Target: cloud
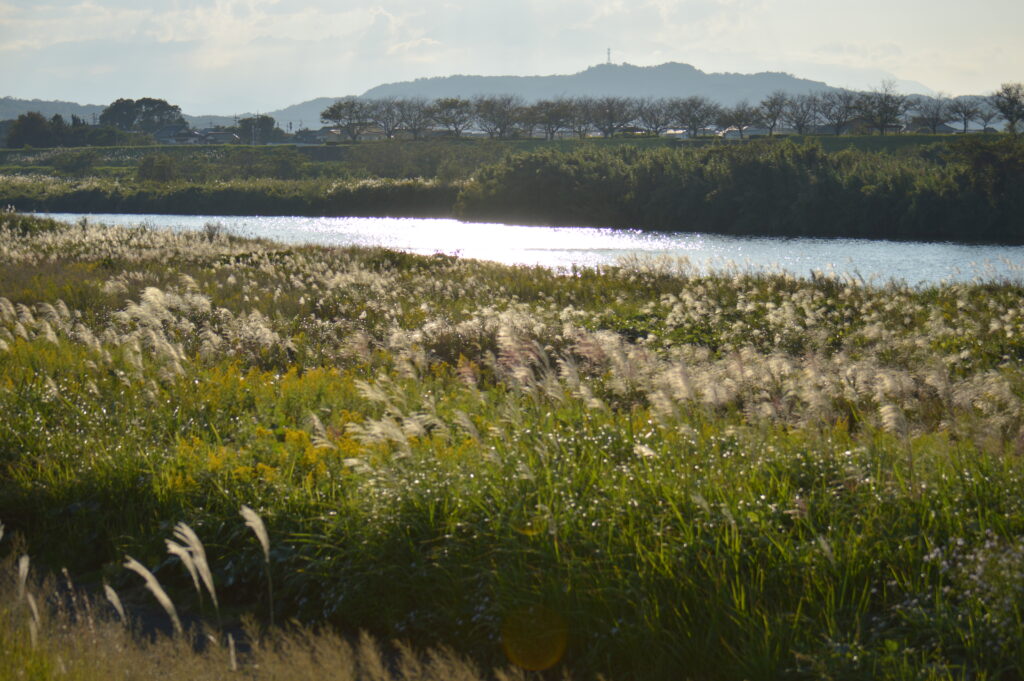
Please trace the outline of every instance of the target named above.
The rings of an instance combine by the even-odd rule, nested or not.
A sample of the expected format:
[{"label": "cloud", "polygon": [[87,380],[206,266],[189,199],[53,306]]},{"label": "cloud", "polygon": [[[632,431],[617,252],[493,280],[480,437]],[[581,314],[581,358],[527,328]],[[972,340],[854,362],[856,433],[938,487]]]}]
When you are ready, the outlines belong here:
[{"label": "cloud", "polygon": [[[321,95],[355,94],[385,82],[459,73],[526,75],[575,72],[602,61],[609,46],[614,61],[646,65],[682,60],[706,71],[786,70],[799,75],[888,73],[915,79],[954,93],[987,91],[1006,80],[1020,80],[1024,48],[1015,33],[1024,22],[1024,4],[1011,0],[989,0],[988,12],[962,13],[952,0],[867,1],[857,6],[825,0],[811,8],[796,0],[547,0],[372,0],[368,3],[347,0],[0,0],[0,94],[106,101],[140,92],[173,100],[188,111],[276,108]],[[151,92],[157,84],[164,94]]]}]

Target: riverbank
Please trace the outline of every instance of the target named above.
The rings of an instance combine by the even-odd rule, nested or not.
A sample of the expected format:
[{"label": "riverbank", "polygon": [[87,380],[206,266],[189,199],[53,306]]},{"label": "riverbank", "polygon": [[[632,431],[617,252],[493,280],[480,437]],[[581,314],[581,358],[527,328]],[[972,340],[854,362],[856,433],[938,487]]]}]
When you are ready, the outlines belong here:
[{"label": "riverbank", "polygon": [[[192,180],[187,169],[170,157],[139,159],[134,177],[58,178],[38,173],[0,176],[0,202],[23,211],[154,213],[236,215],[457,217],[464,220],[543,225],[595,226],[742,235],[828,237],[1019,244],[1024,240],[1024,142],[1009,136],[959,138],[930,146],[907,146],[898,154],[848,148],[829,153],[817,141],[799,144],[786,140],[694,146],[572,145],[511,154],[506,147],[463,145],[477,154],[446,158],[410,152],[399,144],[378,147],[396,154],[381,160],[380,170],[419,167],[429,156],[435,179],[329,177],[327,168],[317,168],[292,149],[262,155],[243,149],[199,165]],[[374,145],[360,149],[359,172],[365,172]],[[293,179],[253,176],[262,172],[285,174]],[[358,166],[338,167],[348,173]]]},{"label": "riverbank", "polygon": [[[764,274],[721,273],[702,276],[641,265],[578,270],[571,278],[546,270],[374,249],[298,247],[210,232],[183,233],[54,223],[5,214],[0,279],[0,521],[24,538],[35,563],[125,588],[140,579],[121,568],[126,552],[154,570],[178,602],[202,615],[189,574],[165,546],[176,523],[186,521],[203,541],[222,609],[268,612],[267,557],[275,616],[459,650],[489,669],[506,663],[508,632],[542,625],[565,639],[543,662],[582,677],[677,679],[680,671],[708,679],[850,678],[854,679],[1021,675],[1021,622],[1015,607],[1024,519],[1020,449],[1024,412],[1024,288],[995,282],[916,288]],[[271,540],[268,555],[237,515],[243,503],[259,511]]]},{"label": "riverbank", "polygon": [[24,212],[160,213],[198,215],[265,215],[450,217],[460,185],[429,180],[395,180],[379,179],[350,181],[257,179],[202,183],[179,181],[165,183],[98,180],[93,178],[74,180],[37,176],[0,176],[0,203]]}]

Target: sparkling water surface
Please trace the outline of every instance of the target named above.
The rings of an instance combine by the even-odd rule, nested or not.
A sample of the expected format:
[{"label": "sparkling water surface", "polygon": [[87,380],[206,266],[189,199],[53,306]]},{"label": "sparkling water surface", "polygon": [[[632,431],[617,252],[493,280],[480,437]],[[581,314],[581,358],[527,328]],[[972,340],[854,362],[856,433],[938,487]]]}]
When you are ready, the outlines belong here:
[{"label": "sparkling water surface", "polygon": [[230,233],[298,244],[379,246],[422,254],[443,253],[510,264],[540,265],[555,268],[614,264],[625,258],[686,259],[696,269],[784,270],[799,276],[810,276],[812,272],[833,273],[882,284],[894,278],[914,285],[953,281],[1005,279],[1024,281],[1024,246],[972,245],[945,243],[896,242],[878,240],[756,237],[736,237],[687,232],[667,232],[577,227],[545,227],[463,222],[451,219],[395,218],[337,218],[53,213],[48,216],[71,222],[86,218],[92,222],[129,226],[141,225],[185,231],[202,230],[207,223],[217,223]]}]

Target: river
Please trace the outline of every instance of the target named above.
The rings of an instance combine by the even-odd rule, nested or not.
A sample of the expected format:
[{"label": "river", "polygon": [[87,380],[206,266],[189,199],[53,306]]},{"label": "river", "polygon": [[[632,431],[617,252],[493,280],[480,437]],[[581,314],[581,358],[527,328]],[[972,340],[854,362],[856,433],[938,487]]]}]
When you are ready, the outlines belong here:
[{"label": "river", "polygon": [[202,230],[207,223],[217,223],[232,234],[267,238],[288,243],[380,246],[423,254],[444,253],[511,264],[541,265],[553,268],[613,264],[627,257],[685,259],[697,269],[784,270],[800,276],[810,276],[812,271],[850,276],[876,283],[897,279],[912,285],[983,279],[1024,280],[1024,246],[971,245],[947,243],[895,242],[877,240],[752,237],[738,237],[684,232],[672,233],[580,227],[561,228],[461,222],[449,219],[381,218],[237,217],[213,216],[49,213],[50,217],[71,222],[85,217],[91,221],[117,225],[140,225],[177,230]]}]

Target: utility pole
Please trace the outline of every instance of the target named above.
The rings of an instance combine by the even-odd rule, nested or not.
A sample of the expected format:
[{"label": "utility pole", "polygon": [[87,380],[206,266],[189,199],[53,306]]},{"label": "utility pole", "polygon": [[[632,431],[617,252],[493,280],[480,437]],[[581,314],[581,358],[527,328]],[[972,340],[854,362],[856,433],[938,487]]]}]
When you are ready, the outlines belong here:
[{"label": "utility pole", "polygon": [[611,47],[607,48],[607,60],[606,64],[611,65],[611,50],[610,48]]}]

